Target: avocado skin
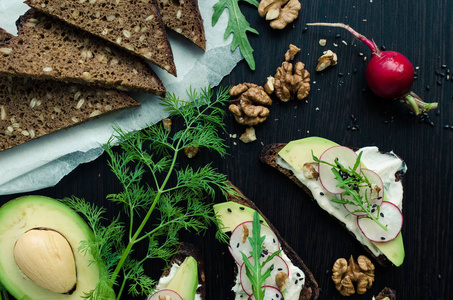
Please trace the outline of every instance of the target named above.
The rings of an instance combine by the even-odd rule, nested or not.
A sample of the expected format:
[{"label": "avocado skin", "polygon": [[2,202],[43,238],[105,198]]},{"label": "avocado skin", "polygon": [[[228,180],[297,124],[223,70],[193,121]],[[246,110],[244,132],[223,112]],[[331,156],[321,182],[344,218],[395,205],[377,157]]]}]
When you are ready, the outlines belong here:
[{"label": "avocado skin", "polygon": [[[0,209],[0,281],[11,294],[18,299],[79,299],[94,288],[99,280],[100,269],[104,266],[89,262],[94,259],[89,253],[85,254],[78,252],[80,241],[94,239],[93,233],[84,220],[74,211],[62,203],[54,199],[42,196],[24,196],[10,201],[3,205]],[[20,270],[15,262],[13,252],[15,243],[22,234],[33,228],[48,228],[59,232],[67,239],[73,250],[77,273],[77,283],[75,289],[69,294],[58,294],[45,289],[39,286],[26,277]],[[114,295],[109,295],[105,299],[115,299]]]}]

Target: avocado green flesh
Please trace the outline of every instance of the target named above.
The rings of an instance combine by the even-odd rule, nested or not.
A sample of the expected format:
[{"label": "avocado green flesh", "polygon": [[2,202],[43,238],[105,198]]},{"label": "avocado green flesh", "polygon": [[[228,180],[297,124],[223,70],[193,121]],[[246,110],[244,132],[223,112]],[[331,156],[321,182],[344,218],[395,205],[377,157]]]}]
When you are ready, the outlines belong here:
[{"label": "avocado green flesh", "polygon": [[[253,217],[255,210],[249,207],[230,201],[217,204],[213,206],[215,214],[217,219],[221,222],[222,226],[220,229],[224,232],[229,232],[234,230],[241,223],[249,221],[253,221]],[[260,214],[260,219],[264,225],[268,226],[267,222],[263,218]]]},{"label": "avocado green flesh", "polygon": [[174,276],[168,284],[167,289],[171,289],[177,293],[185,300],[191,300],[195,299],[196,291],[198,287],[198,270],[197,261],[193,257],[189,256],[184,261],[179,267],[176,272]]},{"label": "avocado green flesh", "polygon": [[[6,203],[0,209],[0,281],[13,296],[18,299],[80,299],[84,294],[94,289],[99,279],[100,266],[95,263],[89,264],[93,257],[89,254],[85,255],[77,251],[81,240],[93,240],[93,233],[82,218],[70,208],[54,199],[41,196],[24,196]],[[32,281],[21,272],[15,261],[13,252],[16,241],[22,234],[33,228],[48,228],[57,231],[67,239],[73,250],[77,274],[77,281],[75,290],[70,294],[63,294],[55,293],[41,287]]]},{"label": "avocado green flesh", "polygon": [[[339,145],[338,144],[326,139],[318,137],[310,137],[289,142],[285,147],[280,150],[279,155],[284,160],[294,169],[298,172],[302,171],[302,168],[305,163],[313,163],[312,150],[314,155],[319,158],[324,151],[331,147]],[[404,262],[405,252],[401,231],[398,236],[394,240],[384,243],[373,243],[395,266],[399,266]],[[384,201],[388,201],[388,199],[384,196]],[[367,168],[363,165],[362,163],[362,168]]]}]

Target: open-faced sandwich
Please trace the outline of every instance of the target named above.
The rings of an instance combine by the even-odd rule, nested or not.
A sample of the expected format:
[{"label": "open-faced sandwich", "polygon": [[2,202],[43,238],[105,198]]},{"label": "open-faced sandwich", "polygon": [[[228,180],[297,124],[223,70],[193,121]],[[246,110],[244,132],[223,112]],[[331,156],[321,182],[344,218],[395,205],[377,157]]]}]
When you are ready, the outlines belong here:
[{"label": "open-faced sandwich", "polygon": [[147,298],[149,300],[202,300],[206,299],[206,294],[205,277],[203,263],[200,254],[193,245],[185,243],[180,246],[178,253],[173,256],[167,268],[163,273],[156,286],[156,293]]},{"label": "open-faced sandwich", "polygon": [[273,144],[265,146],[260,157],[261,161],[279,170],[306,191],[308,195],[316,200],[320,207],[339,220],[380,264],[387,266],[390,262],[399,267],[403,262],[405,254],[401,231],[403,220],[402,211],[403,190],[402,179],[407,169],[403,160],[392,152],[382,152],[376,147],[365,147],[355,151],[349,148],[341,146],[329,140],[317,137],[311,137],[286,143]]},{"label": "open-faced sandwich", "polygon": [[214,210],[222,231],[227,233],[231,233],[229,250],[236,263],[236,274],[235,283],[232,290],[235,294],[235,299],[258,299],[257,294],[261,293],[260,299],[285,299],[298,300],[317,299],[319,295],[319,288],[311,272],[294,250],[282,238],[275,228],[256,206],[254,203],[237,190],[234,194],[229,194],[228,201],[214,205]]}]

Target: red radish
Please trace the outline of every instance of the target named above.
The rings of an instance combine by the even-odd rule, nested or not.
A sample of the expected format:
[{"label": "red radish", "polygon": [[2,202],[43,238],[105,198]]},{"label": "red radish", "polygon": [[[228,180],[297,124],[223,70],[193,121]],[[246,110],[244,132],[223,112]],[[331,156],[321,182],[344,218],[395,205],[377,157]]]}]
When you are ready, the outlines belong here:
[{"label": "red radish", "polygon": [[[341,165],[347,169],[353,168],[356,162],[358,157],[356,153],[351,149],[347,147],[343,146],[334,146],[324,151],[321,155],[319,159],[327,163],[320,163],[318,167],[319,179],[324,189],[333,194],[340,194],[346,191],[341,188],[337,187],[338,183],[339,183],[332,171],[332,167],[328,164],[336,165],[336,159]],[[360,164],[355,172],[360,173]]]},{"label": "red radish", "polygon": [[[361,169],[362,175],[366,177],[371,184],[371,187],[367,186],[359,188],[359,195],[363,197],[363,201],[365,202],[365,194],[371,206],[375,205],[379,205],[383,202],[384,192],[384,186],[382,180],[379,175],[375,172],[371,170],[367,169]],[[349,204],[344,204],[345,208],[354,215],[358,216],[362,216],[367,214],[364,212],[353,212],[359,208],[355,205]],[[342,199],[344,199],[352,201],[352,197],[349,195],[342,195]],[[368,207],[365,203],[364,208]]]},{"label": "red radish", "polygon": [[[403,218],[401,210],[397,206],[390,202],[384,201],[381,205],[379,211],[379,222],[386,226],[388,230],[385,230],[381,227],[373,220],[368,217],[357,217],[357,223],[360,229],[365,236],[370,240],[377,243],[383,243],[391,241],[397,237],[402,228],[403,222]],[[377,207],[372,210],[372,215],[377,216],[378,211]]]},{"label": "red radish", "polygon": [[[278,273],[282,272],[289,276],[289,269],[286,263],[281,257],[277,255],[263,267],[265,270],[273,265],[271,269],[271,275],[265,280],[264,285],[268,286],[277,287],[275,278]],[[245,264],[242,264],[240,271],[240,278],[241,284],[243,291],[248,295],[253,295],[252,284],[246,273],[246,269]],[[269,255],[273,254],[269,252],[268,255],[261,256],[260,263],[263,263]],[[251,256],[249,256],[249,261],[254,265],[254,258]]]},{"label": "red radish", "polygon": [[[252,236],[253,221],[247,221],[238,225],[233,231],[230,238],[230,245],[229,249],[231,254],[239,266],[243,264],[243,260],[241,252],[248,256],[250,255],[250,251],[252,251],[252,247],[248,238]],[[265,236],[265,239],[263,243],[263,247],[270,252],[274,252],[280,249],[280,244],[277,238],[271,229],[267,226],[261,224],[261,231],[260,229],[261,236]],[[246,235],[244,240],[244,234]],[[244,232],[247,231],[247,233]]]},{"label": "red radish", "polygon": [[[277,288],[270,286],[266,286],[264,287],[265,289],[264,300],[270,300],[283,299],[283,295],[282,294]],[[252,295],[247,299],[250,300],[255,300],[255,299],[254,295]]]},{"label": "red radish", "polygon": [[308,23],[309,26],[319,26],[338,27],[346,29],[353,35],[368,46],[372,53],[372,57],[366,69],[366,80],[368,85],[373,92],[380,97],[385,98],[397,98],[404,103],[417,115],[438,107],[438,103],[425,103],[420,97],[410,90],[414,80],[414,70],[412,65],[408,59],[400,53],[393,51],[380,51],[375,43],[357,32],[348,25],[341,23]]},{"label": "red radish", "polygon": [[149,297],[147,300],[157,300],[162,299],[161,296],[164,299],[168,299],[164,296],[169,296],[169,299],[176,300],[183,300],[183,299],[179,294],[172,290],[168,289],[165,289],[161,290]]}]

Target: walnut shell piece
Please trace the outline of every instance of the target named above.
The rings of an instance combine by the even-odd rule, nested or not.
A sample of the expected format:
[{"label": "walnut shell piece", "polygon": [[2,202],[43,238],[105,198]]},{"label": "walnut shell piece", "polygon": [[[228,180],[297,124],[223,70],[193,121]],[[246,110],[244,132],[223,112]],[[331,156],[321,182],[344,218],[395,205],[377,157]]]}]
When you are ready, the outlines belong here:
[{"label": "walnut shell piece", "polygon": [[262,0],[259,5],[258,8],[259,15],[266,18],[266,20],[271,20],[270,24],[271,28],[276,29],[281,29],[285,28],[288,24],[292,23],[298,17],[301,6],[299,0]]},{"label": "walnut shell piece", "polygon": [[375,268],[372,262],[365,256],[359,256],[356,263],[351,255],[349,261],[343,258],[338,259],[334,264],[332,271],[332,279],[337,290],[344,296],[349,296],[357,292],[357,294],[364,294],[372,285],[374,281],[374,270]]},{"label": "walnut shell piece", "polygon": [[254,126],[263,122],[266,120],[270,112],[268,108],[263,105],[269,106],[273,103],[271,99],[264,90],[264,88],[255,84],[249,83],[244,83],[233,87],[230,91],[230,96],[239,97],[230,101],[229,111],[233,113],[237,122],[242,125]]},{"label": "walnut shell piece", "polygon": [[307,97],[310,91],[310,74],[304,67],[306,66],[301,62],[297,62],[294,66],[294,74],[293,71],[293,64],[288,62],[283,62],[281,67],[278,68],[274,77],[275,79],[274,85],[275,93],[278,98],[284,102],[294,99],[302,100]]}]

